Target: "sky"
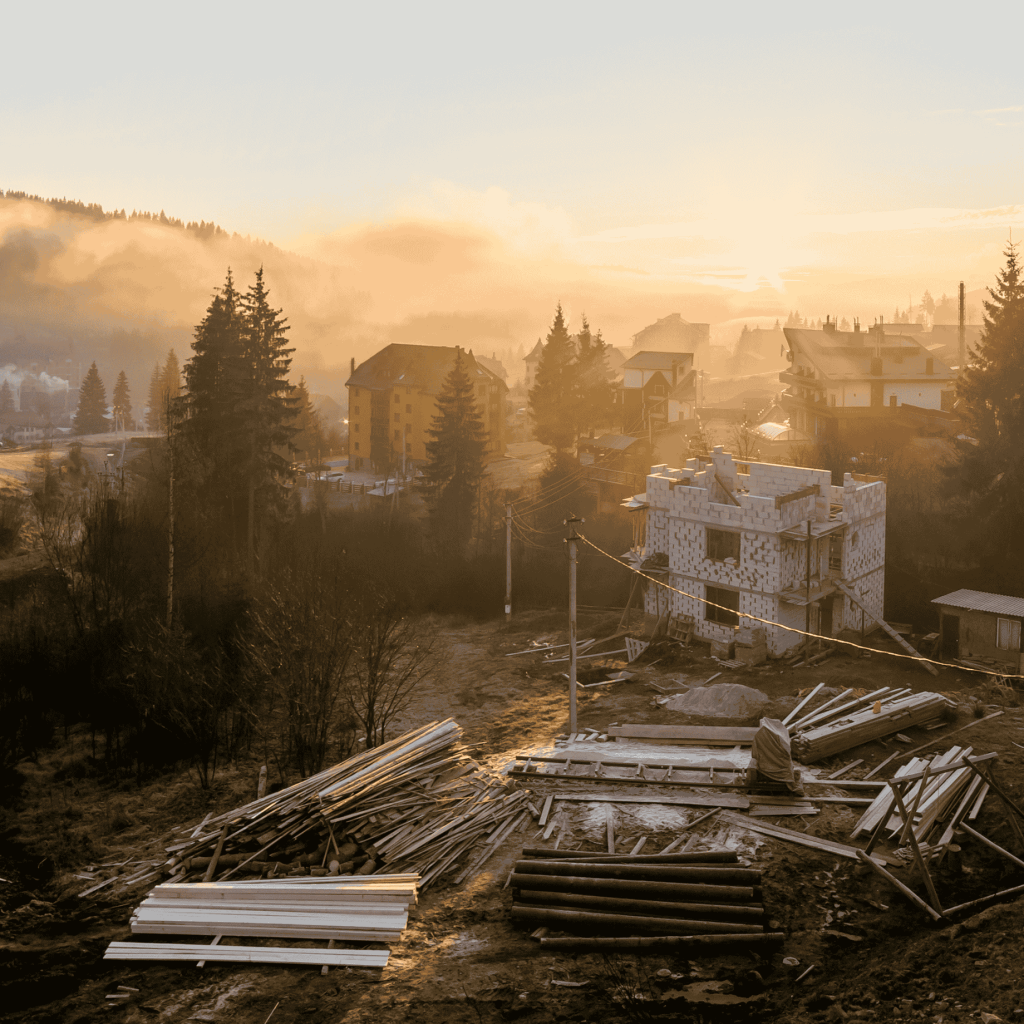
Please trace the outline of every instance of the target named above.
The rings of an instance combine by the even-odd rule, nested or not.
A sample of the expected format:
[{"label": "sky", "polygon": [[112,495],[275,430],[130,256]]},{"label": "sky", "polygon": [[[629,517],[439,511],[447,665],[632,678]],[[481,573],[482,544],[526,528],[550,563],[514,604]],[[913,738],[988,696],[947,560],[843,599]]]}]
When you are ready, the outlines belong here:
[{"label": "sky", "polygon": [[[1009,231],[1024,233],[1024,80],[1018,55],[1024,13],[1008,6],[960,13],[908,4],[600,3],[437,4],[184,3],[150,7],[101,1],[89,6],[56,2],[43,18],[27,4],[5,12],[0,77],[0,187],[205,220],[353,270],[359,254],[397,243],[404,264],[431,263],[431,251],[409,242],[412,228],[446,237],[486,239],[492,264],[508,279],[550,284],[539,300],[546,307],[573,289],[576,303],[600,309],[602,292],[658,295],[649,309],[696,319],[800,309],[867,316],[918,302],[924,288],[952,293],[961,277],[972,290],[992,282]],[[383,319],[481,307],[454,278],[405,306],[376,301]],[[608,307],[606,316],[626,329],[631,315]],[[717,296],[714,310],[694,299],[708,293]]]}]

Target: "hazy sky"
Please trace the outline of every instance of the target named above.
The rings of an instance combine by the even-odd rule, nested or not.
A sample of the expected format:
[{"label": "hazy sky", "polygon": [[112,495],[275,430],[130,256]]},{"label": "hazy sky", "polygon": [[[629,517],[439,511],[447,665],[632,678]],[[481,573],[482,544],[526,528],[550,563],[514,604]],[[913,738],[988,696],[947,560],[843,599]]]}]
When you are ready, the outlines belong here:
[{"label": "hazy sky", "polygon": [[751,290],[761,277],[783,293],[813,267],[877,291],[877,278],[896,296],[921,289],[990,283],[1008,227],[1024,224],[1024,75],[1020,62],[1021,8],[1002,4],[985,12],[895,3],[846,5],[741,3],[291,4],[192,2],[150,6],[101,3],[5,9],[0,70],[0,186],[206,220],[312,251],[320,237],[409,218],[483,226],[533,256],[548,250],[583,265]]}]

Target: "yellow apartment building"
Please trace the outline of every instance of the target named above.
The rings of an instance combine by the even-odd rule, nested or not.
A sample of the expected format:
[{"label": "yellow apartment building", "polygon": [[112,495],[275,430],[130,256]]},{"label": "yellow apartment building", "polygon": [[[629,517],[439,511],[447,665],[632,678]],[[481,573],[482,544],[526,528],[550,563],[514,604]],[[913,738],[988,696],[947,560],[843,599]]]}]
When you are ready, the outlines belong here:
[{"label": "yellow apartment building", "polygon": [[[426,462],[427,432],[437,411],[437,398],[455,361],[458,347],[391,344],[356,367],[354,360],[347,385],[349,396],[349,465],[354,469],[369,469],[378,473],[393,470],[402,464],[403,454],[407,465]],[[507,387],[501,378],[476,361],[471,351],[463,351],[463,361],[474,388],[488,439],[488,459],[503,457],[505,449],[505,419]]]}]

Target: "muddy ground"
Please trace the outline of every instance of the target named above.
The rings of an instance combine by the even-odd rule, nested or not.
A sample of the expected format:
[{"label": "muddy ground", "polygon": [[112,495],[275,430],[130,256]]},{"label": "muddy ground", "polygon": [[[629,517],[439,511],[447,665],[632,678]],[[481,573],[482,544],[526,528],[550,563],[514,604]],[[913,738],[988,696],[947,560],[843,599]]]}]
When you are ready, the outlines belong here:
[{"label": "muddy ground", "polygon": [[[517,1022],[683,1020],[794,1021],[984,1020],[982,1013],[1024,1022],[1024,902],[1009,902],[939,928],[878,876],[861,866],[804,848],[750,837],[751,860],[764,871],[764,902],[787,941],[768,961],[751,955],[698,960],[658,955],[551,954],[510,923],[511,892],[502,886],[522,846],[537,843],[535,826],[514,835],[477,876],[459,888],[442,882],[425,892],[386,969],[380,970],[214,965],[203,968],[102,961],[107,942],[130,938],[128,922],[141,891],[81,899],[83,868],[154,851],[168,827],[234,806],[254,796],[256,763],[220,770],[212,794],[203,794],[187,771],[142,782],[104,778],[88,770],[89,736],[75,731],[36,762],[24,763],[25,802],[2,819],[0,871],[0,1021],[37,1022],[291,1022]],[[513,627],[435,619],[422,623],[436,638],[436,665],[395,731],[452,715],[482,758],[496,762],[532,745],[548,744],[567,727],[567,684],[537,656],[504,657],[536,637],[565,638],[562,614],[536,612],[518,617]],[[790,708],[798,691],[822,682],[831,687],[907,686],[944,691],[959,701],[959,725],[998,706],[1006,713],[963,734],[977,752],[998,751],[997,776],[1023,805],[1021,712],[1016,694],[950,668],[934,679],[919,668],[875,652],[868,656],[839,654],[813,668],[785,669],[778,663],[723,673],[716,682],[743,682]],[[720,670],[702,645],[639,668],[634,680],[592,690],[580,699],[579,726],[603,730],[611,723],[669,723],[689,720],[652,704],[653,686],[700,683]],[[938,884],[945,906],[1024,882],[1022,870],[968,840],[961,874],[940,873]],[[827,804],[816,818],[778,818],[778,824],[844,842],[861,809]],[[649,849],[659,850],[677,834],[685,817],[658,830],[624,812],[619,827],[624,843],[647,833]],[[984,834],[1012,850],[1014,839],[998,801],[990,795],[976,824]],[[867,745],[818,767],[834,768],[859,756],[866,762],[850,774],[857,778],[900,746],[892,742]],[[615,616],[582,616],[579,636],[605,636],[614,630]],[[564,845],[598,850],[602,835],[581,827]],[[941,730],[909,730],[912,741],[948,749]],[[120,985],[139,990],[115,1005],[104,998]],[[714,821],[703,827],[709,842],[715,841]],[[911,868],[899,875],[915,886]]]}]

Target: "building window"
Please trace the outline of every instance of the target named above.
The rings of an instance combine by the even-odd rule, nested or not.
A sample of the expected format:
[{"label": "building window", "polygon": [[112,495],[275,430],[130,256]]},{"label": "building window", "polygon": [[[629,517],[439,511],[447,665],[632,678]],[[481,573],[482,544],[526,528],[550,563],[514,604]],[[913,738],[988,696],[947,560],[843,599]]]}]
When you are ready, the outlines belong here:
[{"label": "building window", "polygon": [[360,450],[360,446],[359,442],[355,442],[354,447],[355,452]]},{"label": "building window", "polygon": [[706,528],[706,557],[711,560],[723,562],[731,558],[738,563],[740,558],[740,533]]},{"label": "building window", "polygon": [[728,626],[738,626],[739,592],[707,585],[705,589],[706,601],[711,603],[705,605],[705,620]]},{"label": "building window", "polygon": [[406,411],[407,415],[412,413],[412,408],[411,404],[406,404]]},{"label": "building window", "polygon": [[401,436],[399,430],[395,430],[394,433],[394,439],[395,441],[399,441]]},{"label": "building window", "polygon": [[400,398],[398,393],[396,392],[394,395],[394,400],[395,404],[400,402]]},{"label": "building window", "polygon": [[999,618],[997,620],[997,649],[1018,652],[1020,648],[1021,622],[1016,620]]},{"label": "building window", "polygon": [[409,434],[412,432],[412,428],[411,424],[407,423],[406,422],[404,430],[405,429],[405,434]]},{"label": "building window", "polygon": [[394,415],[394,420],[397,424],[401,422],[401,415],[398,411]]},{"label": "building window", "polygon": [[408,442],[407,442],[405,447],[406,453],[411,454],[412,452],[412,444]]},{"label": "building window", "polygon": [[358,433],[360,429],[359,423],[355,423],[352,425],[354,433]]}]

